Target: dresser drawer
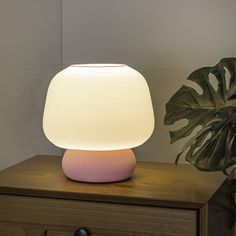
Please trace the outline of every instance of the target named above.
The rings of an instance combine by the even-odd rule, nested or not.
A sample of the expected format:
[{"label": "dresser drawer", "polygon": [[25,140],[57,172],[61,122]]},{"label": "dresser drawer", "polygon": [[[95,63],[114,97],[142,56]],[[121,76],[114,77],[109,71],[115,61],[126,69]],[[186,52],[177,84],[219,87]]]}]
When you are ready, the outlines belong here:
[{"label": "dresser drawer", "polygon": [[[117,236],[155,236],[196,236],[196,211],[179,209],[153,207],[149,206],[143,206],[95,202],[71,200],[17,196],[7,195],[0,195],[0,222],[18,222],[22,223],[46,225],[48,231],[48,235],[73,236],[73,233],[77,228],[84,227],[90,230],[92,236]],[[55,233],[57,226],[60,228],[64,226],[66,230],[58,230],[58,234]]]}]

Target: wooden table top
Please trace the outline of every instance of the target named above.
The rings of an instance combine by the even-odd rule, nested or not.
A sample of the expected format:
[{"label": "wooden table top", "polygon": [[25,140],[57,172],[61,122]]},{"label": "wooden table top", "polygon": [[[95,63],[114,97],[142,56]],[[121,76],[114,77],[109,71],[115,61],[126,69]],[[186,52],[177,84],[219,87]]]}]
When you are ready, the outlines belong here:
[{"label": "wooden table top", "polygon": [[189,209],[198,209],[207,203],[216,191],[223,183],[228,178],[220,172],[202,172],[187,164],[181,164],[177,165],[166,163],[142,162],[137,162],[137,167],[131,179],[121,182],[100,184],[84,183],[72,181],[66,178],[63,173],[61,167],[61,157],[53,156],[39,155],[8,168],[0,172],[0,193],[5,194],[14,194],[32,196],[69,199],[76,200],[99,201],[116,203],[146,205],[184,208]]}]

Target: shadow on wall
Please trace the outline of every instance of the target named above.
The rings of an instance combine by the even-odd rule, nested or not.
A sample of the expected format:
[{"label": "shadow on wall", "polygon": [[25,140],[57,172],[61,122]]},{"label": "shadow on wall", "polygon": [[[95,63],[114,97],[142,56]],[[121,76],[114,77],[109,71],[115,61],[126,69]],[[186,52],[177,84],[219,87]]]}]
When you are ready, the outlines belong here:
[{"label": "shadow on wall", "polygon": [[149,85],[150,90],[152,98],[153,106],[155,114],[155,128],[153,133],[150,139],[145,143],[141,146],[135,148],[134,151],[138,160],[169,162],[174,163],[177,153],[180,147],[184,144],[184,140],[175,143],[170,145],[169,131],[168,127],[164,126],[165,105],[173,94],[175,93],[177,89],[181,87],[190,73],[192,71],[176,70],[152,69],[148,69],[136,68],[139,72],[143,74]]}]

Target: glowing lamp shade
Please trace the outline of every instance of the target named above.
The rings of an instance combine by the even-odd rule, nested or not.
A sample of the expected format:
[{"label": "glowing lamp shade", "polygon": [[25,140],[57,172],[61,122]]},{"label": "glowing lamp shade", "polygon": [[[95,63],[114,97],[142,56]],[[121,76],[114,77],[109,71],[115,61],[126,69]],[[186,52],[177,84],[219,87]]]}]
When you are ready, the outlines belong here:
[{"label": "glowing lamp shade", "polygon": [[[70,66],[57,74],[52,80],[48,89],[44,112],[43,123],[43,129],[48,139],[55,145],[68,150],[64,156],[63,162],[66,162],[63,169],[65,173],[69,178],[81,181],[98,182],[106,182],[117,181],[129,177],[132,173],[127,176],[122,176],[113,178],[108,176],[104,179],[98,174],[107,171],[103,169],[99,171],[99,163],[111,173],[112,166],[111,162],[115,159],[122,160],[122,167],[117,163],[115,168],[120,169],[124,168],[125,164],[125,159],[130,156],[130,148],[138,146],[144,143],[152,134],[154,127],[154,116],[150,94],[148,86],[144,78],[140,73],[126,65],[120,64],[81,64]],[[118,150],[126,150],[127,155],[123,153],[117,156]],[[87,177],[78,177],[81,173],[80,166]],[[73,176],[70,176],[71,168],[75,168]]]}]

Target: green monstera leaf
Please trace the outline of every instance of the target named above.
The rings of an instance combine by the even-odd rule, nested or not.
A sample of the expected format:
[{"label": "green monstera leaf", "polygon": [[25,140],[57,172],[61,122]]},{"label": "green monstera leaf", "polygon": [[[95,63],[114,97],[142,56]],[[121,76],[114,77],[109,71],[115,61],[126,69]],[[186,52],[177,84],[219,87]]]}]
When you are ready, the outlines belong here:
[{"label": "green monstera leaf", "polygon": [[[191,73],[187,79],[197,84],[202,89],[202,93],[197,92],[194,88],[184,85],[173,95],[166,105],[166,113],[164,121],[165,125],[172,125],[181,120],[187,119],[188,124],[175,131],[170,131],[171,144],[179,139],[192,136],[186,143],[179,152],[176,159],[176,165],[181,156],[185,156],[185,160],[189,162],[197,168],[204,171],[222,171],[226,174],[226,169],[236,163],[236,58],[224,58],[216,65],[212,67],[207,67],[201,68]],[[196,134],[191,135],[198,126],[202,127]],[[211,77],[218,83],[212,83]]]}]

